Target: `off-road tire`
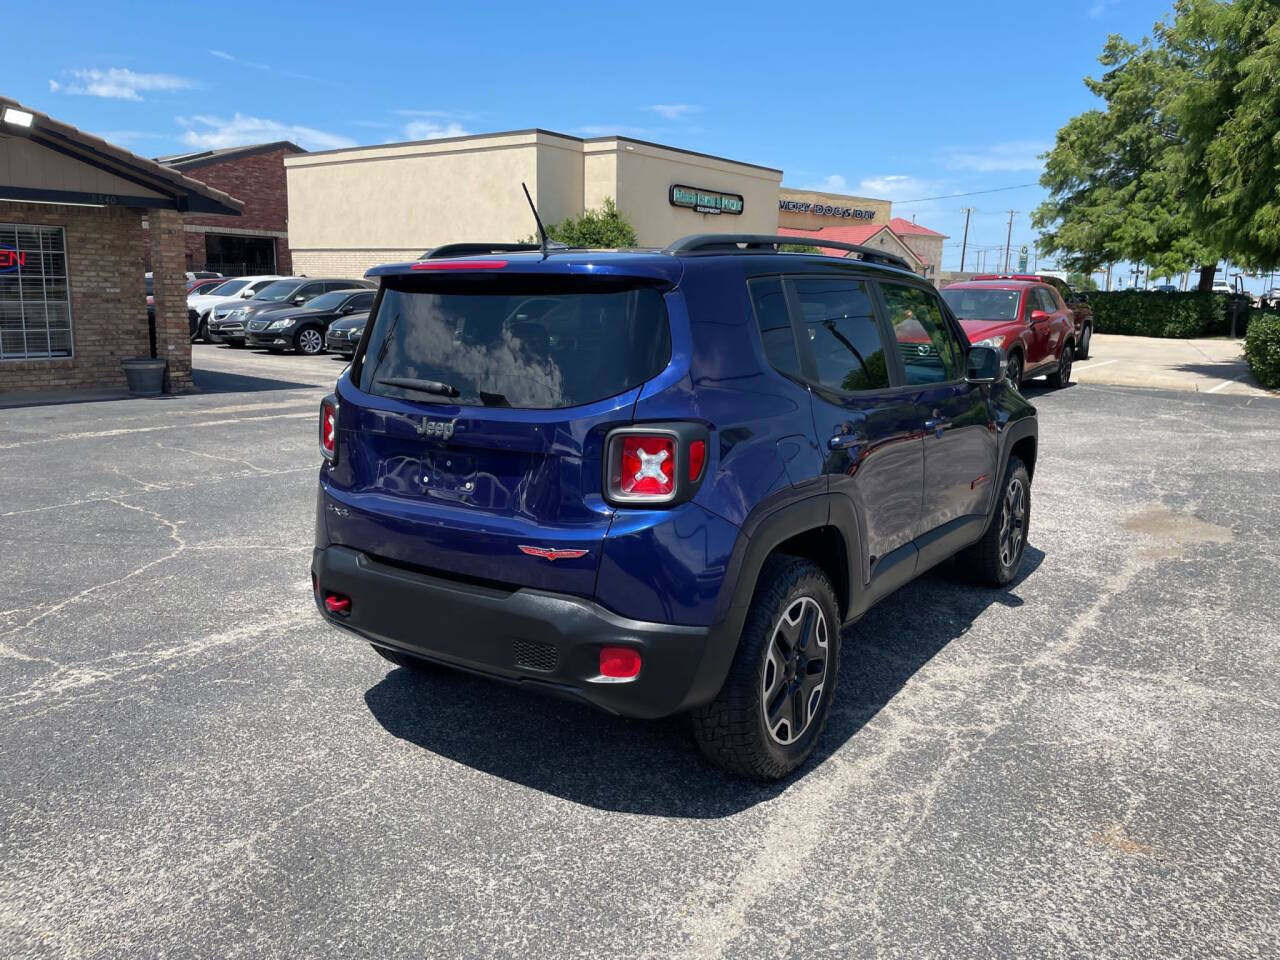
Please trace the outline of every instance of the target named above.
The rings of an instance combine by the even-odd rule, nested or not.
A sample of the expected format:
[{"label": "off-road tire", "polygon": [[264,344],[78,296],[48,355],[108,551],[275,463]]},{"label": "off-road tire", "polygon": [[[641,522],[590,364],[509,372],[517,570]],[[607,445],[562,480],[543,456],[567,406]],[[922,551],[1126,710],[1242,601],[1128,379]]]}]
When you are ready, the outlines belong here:
[{"label": "off-road tire", "polygon": [[[1017,577],[1024,559],[1031,511],[1030,479],[1024,464],[1017,455],[1011,455],[996,500],[992,517],[987,529],[980,540],[960,553],[957,558],[962,567],[979,584],[997,588],[1006,586]],[[1020,541],[1015,554],[1007,563],[1003,557],[1006,543],[1005,512],[1011,487],[1015,481],[1020,482],[1024,503]]]},{"label": "off-road tire", "polygon": [[410,654],[397,651],[371,644],[373,649],[386,660],[396,665],[417,671],[424,671],[433,669],[433,664]]},{"label": "off-road tire", "polygon": [[1056,389],[1069,385],[1074,356],[1074,345],[1069,342],[1063,346],[1055,372],[1049,375],[1047,380],[1050,387]]},{"label": "off-road tire", "polygon": [[[790,556],[771,556],[762,569],[735,655],[722,688],[713,701],[692,711],[694,734],[700,748],[713,763],[732,773],[767,781],[780,779],[799,767],[813,751],[825,728],[838,677],[841,624],[834,591],[825,573],[810,561]],[[788,744],[777,741],[767,728],[763,705],[765,681],[770,675],[769,653],[782,617],[806,598],[814,602],[825,621],[825,662],[818,699],[798,737]],[[818,621],[814,613],[814,631],[807,643],[811,652],[817,649]],[[801,610],[814,611],[814,606],[802,605]]]}]

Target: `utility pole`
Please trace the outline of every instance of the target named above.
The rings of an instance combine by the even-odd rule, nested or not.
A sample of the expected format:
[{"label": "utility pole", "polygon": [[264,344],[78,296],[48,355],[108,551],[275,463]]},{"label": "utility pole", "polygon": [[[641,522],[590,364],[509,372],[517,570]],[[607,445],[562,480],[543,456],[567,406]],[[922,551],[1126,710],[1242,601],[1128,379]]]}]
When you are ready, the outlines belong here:
[{"label": "utility pole", "polygon": [[1010,210],[1007,235],[1005,249],[1004,272],[1008,274],[1010,267],[1010,256],[1011,234],[1013,221],[1017,211]]},{"label": "utility pole", "polygon": [[960,273],[965,272],[965,267],[967,248],[967,237],[969,229],[970,216],[973,211],[972,208],[963,208],[966,216],[962,245],[962,251],[960,267]]}]

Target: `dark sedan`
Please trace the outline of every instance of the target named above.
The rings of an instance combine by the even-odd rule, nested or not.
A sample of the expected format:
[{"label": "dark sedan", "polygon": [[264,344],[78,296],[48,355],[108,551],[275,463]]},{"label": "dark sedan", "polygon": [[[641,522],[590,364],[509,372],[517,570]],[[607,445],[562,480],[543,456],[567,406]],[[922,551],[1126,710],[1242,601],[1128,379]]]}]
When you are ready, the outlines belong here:
[{"label": "dark sedan", "polygon": [[[274,314],[272,319],[297,310],[325,293],[358,289],[370,289],[373,285],[367,281],[326,278],[289,277],[276,280],[255,294],[252,299],[241,301],[223,316],[217,308],[207,325],[208,336],[215,342],[228,342],[234,345],[246,343],[248,324]],[[323,350],[323,329],[317,346]]]},{"label": "dark sedan", "polygon": [[375,291],[367,289],[349,289],[326,293],[311,300],[302,308],[273,310],[248,321],[245,328],[246,345],[275,352],[292,349],[302,354],[311,355],[323,352],[325,345],[325,334],[331,323],[357,313],[367,314],[373,303]]},{"label": "dark sedan", "polygon": [[368,320],[369,314],[361,311],[334,321],[329,326],[325,341],[327,349],[350,359],[354,354]]}]

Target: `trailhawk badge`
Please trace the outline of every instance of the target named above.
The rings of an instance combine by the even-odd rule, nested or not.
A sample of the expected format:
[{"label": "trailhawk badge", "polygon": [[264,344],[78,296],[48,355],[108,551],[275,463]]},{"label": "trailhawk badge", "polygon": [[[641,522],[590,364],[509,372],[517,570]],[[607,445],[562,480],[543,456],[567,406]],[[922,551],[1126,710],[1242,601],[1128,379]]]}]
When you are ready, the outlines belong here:
[{"label": "trailhawk badge", "polygon": [[518,549],[524,554],[553,561],[559,559],[570,559],[579,558],[587,554],[589,550],[581,549],[557,549],[525,545],[518,545]]}]

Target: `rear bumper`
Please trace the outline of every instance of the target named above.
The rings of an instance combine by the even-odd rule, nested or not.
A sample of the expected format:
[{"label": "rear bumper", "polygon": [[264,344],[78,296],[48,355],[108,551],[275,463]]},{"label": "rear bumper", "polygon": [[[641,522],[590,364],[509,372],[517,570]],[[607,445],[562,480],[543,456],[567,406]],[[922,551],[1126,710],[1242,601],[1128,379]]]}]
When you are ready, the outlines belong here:
[{"label": "rear bumper", "polygon": [[[505,590],[444,579],[380,563],[358,551],[337,545],[314,551],[312,570],[317,585],[316,602],[324,619],[381,646],[402,650],[448,665],[591,704],[616,714],[649,719],[675,713],[711,699],[718,689],[728,662],[716,653],[711,629],[629,620],[583,598],[530,589]],[[627,681],[599,680],[599,649],[607,644],[637,649],[643,661],[639,676]],[[351,597],[350,613],[341,617],[325,611],[323,598],[331,592]]]}]

